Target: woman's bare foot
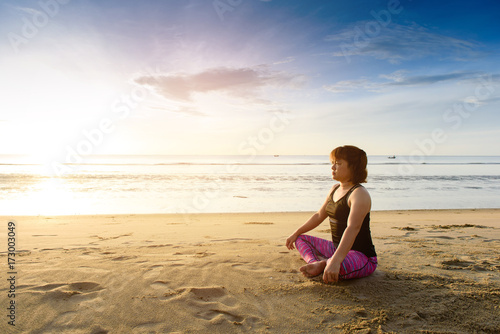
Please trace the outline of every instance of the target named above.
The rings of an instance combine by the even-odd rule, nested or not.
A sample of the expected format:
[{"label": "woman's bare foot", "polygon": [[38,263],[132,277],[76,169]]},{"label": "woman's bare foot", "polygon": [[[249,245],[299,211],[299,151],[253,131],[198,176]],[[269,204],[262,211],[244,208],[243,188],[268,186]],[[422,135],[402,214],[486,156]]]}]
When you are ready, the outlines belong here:
[{"label": "woman's bare foot", "polygon": [[318,261],[316,262],[307,264],[307,265],[301,267],[300,270],[304,276],[309,277],[314,277],[319,275],[323,273],[324,269],[326,266],[326,261]]}]

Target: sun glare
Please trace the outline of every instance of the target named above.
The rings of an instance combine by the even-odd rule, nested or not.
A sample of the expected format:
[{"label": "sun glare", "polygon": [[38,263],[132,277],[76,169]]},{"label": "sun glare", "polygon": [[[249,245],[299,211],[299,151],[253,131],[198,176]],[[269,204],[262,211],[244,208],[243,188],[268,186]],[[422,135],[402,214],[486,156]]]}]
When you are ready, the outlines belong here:
[{"label": "sun glare", "polygon": [[46,165],[51,165],[52,162],[61,160],[64,150],[64,143],[68,141],[74,133],[74,129],[69,122],[57,121],[45,121],[47,122],[34,123],[30,123],[19,125],[24,128],[25,132],[32,134],[19,139],[17,145],[22,146],[22,151],[25,151],[28,156],[27,160],[31,163]]},{"label": "sun glare", "polygon": [[29,210],[36,214],[49,215],[55,214],[62,215],[66,215],[75,214],[81,211],[87,210],[89,208],[82,207],[82,203],[76,201],[73,194],[66,186],[63,179],[57,178],[50,178],[36,185],[37,190],[23,202],[30,208]]}]

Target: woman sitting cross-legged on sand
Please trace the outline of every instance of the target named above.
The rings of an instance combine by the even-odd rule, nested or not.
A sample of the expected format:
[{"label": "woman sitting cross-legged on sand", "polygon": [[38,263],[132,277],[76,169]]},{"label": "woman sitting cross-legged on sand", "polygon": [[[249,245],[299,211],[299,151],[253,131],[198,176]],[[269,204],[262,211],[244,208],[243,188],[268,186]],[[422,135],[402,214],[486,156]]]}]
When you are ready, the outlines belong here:
[{"label": "woman sitting cross-legged on sand", "polygon": [[[313,277],[322,274],[325,283],[335,282],[348,279],[364,277],[373,273],[377,265],[377,258],[370,231],[370,219],[371,199],[369,193],[360,183],[366,182],[367,174],[367,157],[365,151],[353,146],[342,146],[335,149],[331,152],[330,157],[332,163],[333,179],[339,181],[332,188],[322,207],[286,240],[287,249],[294,249],[294,243],[300,254],[307,264],[299,269],[307,277]],[[332,241],[327,240],[303,234],[320,225],[329,216],[331,228]]]}]

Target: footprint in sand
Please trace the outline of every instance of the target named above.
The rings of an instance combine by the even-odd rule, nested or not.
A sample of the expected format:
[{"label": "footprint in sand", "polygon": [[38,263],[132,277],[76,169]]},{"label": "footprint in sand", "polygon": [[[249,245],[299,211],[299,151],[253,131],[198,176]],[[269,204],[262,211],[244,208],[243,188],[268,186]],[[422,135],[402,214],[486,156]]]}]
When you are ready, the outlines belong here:
[{"label": "footprint in sand", "polygon": [[153,279],[157,278],[160,274],[161,270],[163,267],[162,265],[153,265],[152,267],[151,265],[143,275],[143,278],[147,280]]},{"label": "footprint in sand", "polygon": [[195,296],[195,297],[204,301],[211,301],[216,300],[227,295],[227,290],[223,287],[203,287],[201,288],[190,288],[188,291]]},{"label": "footprint in sand", "polygon": [[217,254],[216,253],[205,251],[201,252],[198,252],[194,254],[194,257],[196,257],[200,258],[209,256],[213,255]]},{"label": "footprint in sand", "polygon": [[241,312],[243,307],[238,299],[234,296],[223,286],[207,287],[195,287],[181,288],[173,290],[168,288],[168,282],[164,281],[157,281],[153,283],[154,288],[161,289],[168,289],[168,292],[164,293],[163,297],[157,298],[168,302],[172,302],[186,305],[195,318],[212,323],[210,324],[218,325],[223,322],[229,322],[235,325],[238,325],[248,329],[256,328],[262,326],[262,319],[258,317],[247,315]]},{"label": "footprint in sand", "polygon": [[489,269],[486,269],[484,265],[489,264],[487,261],[483,261],[483,266],[469,261],[464,261],[457,259],[451,259],[453,260],[445,261],[441,262],[443,269],[450,270],[465,270],[482,271],[486,271]]},{"label": "footprint in sand", "polygon": [[171,289],[168,286],[168,285],[170,282],[171,281],[160,280],[156,280],[150,284],[150,286],[156,289],[166,289],[164,288]]},{"label": "footprint in sand", "polygon": [[454,237],[446,236],[428,236],[425,238],[433,239],[431,238],[438,239],[442,239],[451,240],[455,239]]},{"label": "footprint in sand", "polygon": [[156,244],[152,245],[144,246],[140,247],[143,248],[145,247],[148,248],[155,248],[170,247],[173,245],[171,244]]},{"label": "footprint in sand", "polygon": [[120,235],[116,236],[104,237],[98,235],[94,235],[90,236],[90,238],[94,238],[99,240],[100,241],[112,240],[124,237],[128,237],[133,235],[133,233],[129,233]]},{"label": "footprint in sand", "polygon": [[228,310],[228,308],[236,304],[237,300],[229,294],[227,290],[223,287],[194,287],[186,289],[184,294],[186,298],[192,301],[195,306],[196,304],[199,310],[195,313],[195,317],[205,320],[218,322],[219,321],[227,320],[234,323],[240,323],[246,318],[237,314],[232,310]]},{"label": "footprint in sand", "polygon": [[[171,298],[174,296],[182,296],[187,299],[198,302],[200,301],[205,302],[220,302],[220,299],[224,299],[225,305],[233,305],[235,301],[230,297],[224,287],[211,287],[189,288],[181,288],[174,290],[168,287],[169,281],[161,281],[159,280],[152,283],[150,286],[157,290],[162,290],[163,294],[159,299],[162,300],[166,300]],[[227,296],[230,298],[223,298]]]},{"label": "footprint in sand", "polygon": [[90,291],[88,292],[93,291],[101,290],[104,288],[101,288],[99,284],[94,282],[75,282],[77,283],[72,283],[68,285],[69,288],[83,292]]},{"label": "footprint in sand", "polygon": [[121,261],[137,258],[137,256],[126,256],[122,255],[122,256],[115,257],[110,260],[114,261]]},{"label": "footprint in sand", "polygon": [[60,284],[55,283],[51,284],[47,284],[39,286],[32,287],[30,290],[39,291],[50,291],[65,285],[66,284]]},{"label": "footprint in sand", "polygon": [[198,312],[195,316],[202,319],[212,321],[215,319],[215,321],[217,321],[217,317],[221,318],[225,318],[231,322],[240,323],[244,320],[244,317],[239,316],[226,311],[215,309],[211,309],[209,310]]},{"label": "footprint in sand", "polygon": [[100,284],[93,282],[77,282],[68,284],[54,283],[31,287],[27,292],[36,293],[44,293],[43,299],[49,299],[55,301],[67,300],[76,295],[80,295],[79,300],[93,298],[97,292],[104,289]]},{"label": "footprint in sand", "polygon": [[169,286],[169,281],[158,280],[153,282],[150,286],[155,290],[158,299],[161,300],[168,300],[180,294],[180,292],[172,289]]},{"label": "footprint in sand", "polygon": [[410,226],[406,226],[404,227],[391,227],[394,229],[398,229],[404,231],[418,231],[418,228],[415,228]]},{"label": "footprint in sand", "polygon": [[143,323],[136,326],[132,329],[131,334],[156,333],[170,333],[170,331],[168,331],[168,325],[162,322],[149,322],[147,323]]}]

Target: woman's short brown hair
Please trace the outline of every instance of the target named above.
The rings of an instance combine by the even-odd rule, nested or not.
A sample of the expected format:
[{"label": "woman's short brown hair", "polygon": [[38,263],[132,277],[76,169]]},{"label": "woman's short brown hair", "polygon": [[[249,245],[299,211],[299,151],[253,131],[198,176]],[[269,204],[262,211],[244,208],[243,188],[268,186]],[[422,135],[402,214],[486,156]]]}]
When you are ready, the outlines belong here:
[{"label": "woman's short brown hair", "polygon": [[351,171],[352,177],[351,182],[355,184],[367,182],[367,156],[365,152],[357,147],[353,146],[346,145],[335,148],[330,154],[330,158],[332,161],[340,159],[347,161],[349,167]]}]

